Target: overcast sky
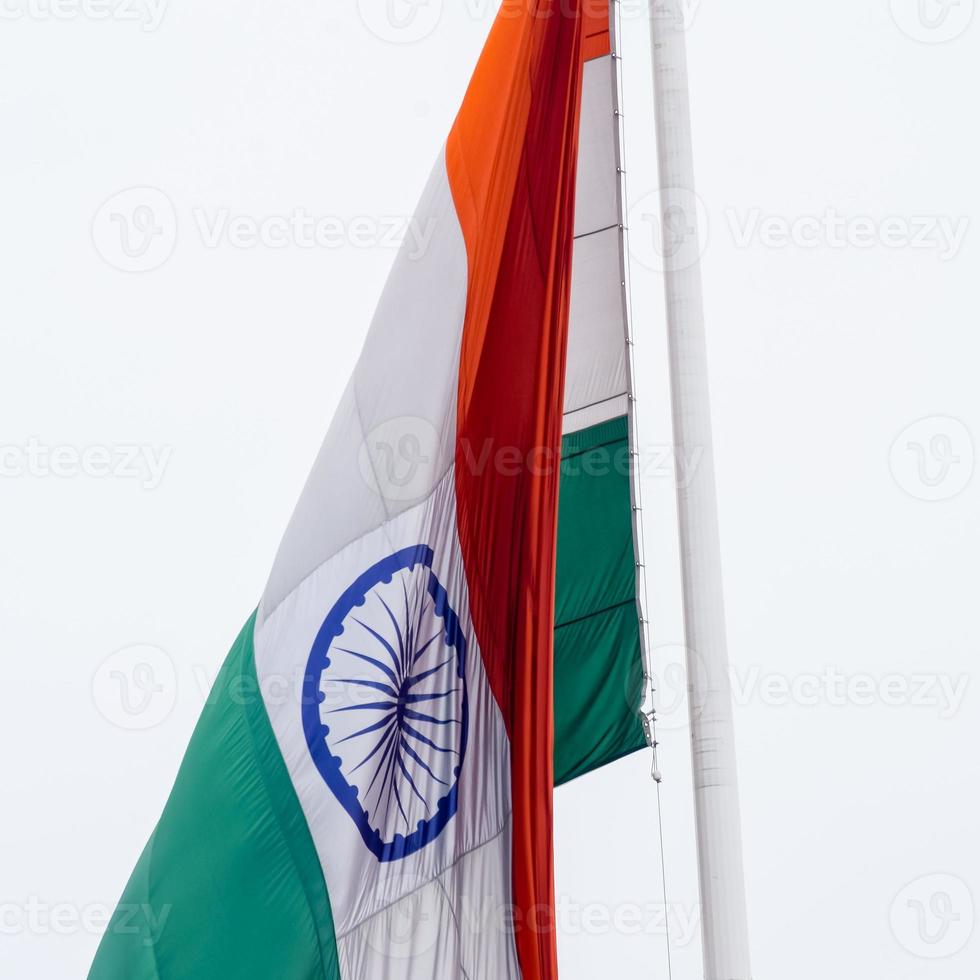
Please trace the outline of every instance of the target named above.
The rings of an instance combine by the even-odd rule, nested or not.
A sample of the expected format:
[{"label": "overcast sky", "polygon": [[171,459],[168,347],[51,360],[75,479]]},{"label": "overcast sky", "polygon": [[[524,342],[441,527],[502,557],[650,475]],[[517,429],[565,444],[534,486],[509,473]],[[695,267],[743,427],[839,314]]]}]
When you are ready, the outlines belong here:
[{"label": "overcast sky", "polygon": [[[162,0],[2,0],[0,36],[0,366],[0,611],[4,805],[0,823],[0,972],[9,977],[84,976],[104,922],[160,812],[217,668],[260,593],[281,535],[357,353],[395,250],[460,100],[494,11],[484,0],[432,0],[396,30],[366,1],[205,4]],[[703,263],[731,656],[734,669],[750,922],[756,979],[975,980],[980,956],[972,899],[980,896],[978,709],[980,483],[972,477],[980,417],[976,94],[980,85],[980,32],[971,0],[833,0],[812,4],[690,2],[688,35],[698,187],[707,232]],[[641,4],[624,5],[624,63],[640,421],[654,642],[662,689],[666,910],[649,755],[639,754],[556,794],[561,971],[563,979],[666,977],[665,919],[677,980],[699,977],[700,959],[661,286],[641,234],[656,178],[647,26]],[[111,672],[154,666],[154,705],[136,716],[123,710]],[[167,229],[142,256],[124,254],[112,213],[130,213],[134,235],[149,214]]]}]

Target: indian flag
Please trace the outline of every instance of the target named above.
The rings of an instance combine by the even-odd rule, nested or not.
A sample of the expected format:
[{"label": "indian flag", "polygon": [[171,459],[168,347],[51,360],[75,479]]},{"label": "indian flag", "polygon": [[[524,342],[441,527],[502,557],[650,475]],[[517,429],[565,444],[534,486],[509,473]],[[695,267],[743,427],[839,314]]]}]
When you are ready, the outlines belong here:
[{"label": "indian flag", "polygon": [[[320,980],[542,980],[556,976],[552,827],[553,787],[642,747],[642,634],[638,590],[618,67],[608,6],[580,10],[576,0],[519,0],[504,3],[416,213],[435,233],[422,257],[400,253],[383,293],[363,350],[280,546],[265,591],[230,652],[189,746],[167,806],[131,877],[92,967],[93,980],[175,980],[248,977]],[[134,925],[133,907],[153,909],[154,933]]]}]

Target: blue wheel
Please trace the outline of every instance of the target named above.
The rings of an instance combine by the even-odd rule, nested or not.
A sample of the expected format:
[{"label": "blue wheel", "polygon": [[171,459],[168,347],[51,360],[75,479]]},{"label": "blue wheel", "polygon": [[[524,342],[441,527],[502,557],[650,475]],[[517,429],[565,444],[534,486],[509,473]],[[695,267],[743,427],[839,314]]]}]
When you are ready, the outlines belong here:
[{"label": "blue wheel", "polygon": [[400,860],[432,842],[446,827],[457,810],[459,777],[465,757],[468,733],[468,701],[466,683],[466,641],[447,595],[432,570],[433,551],[420,545],[399,551],[369,568],[338,599],[320,628],[312,648],[304,680],[302,708],[305,735],[314,763],[330,789],[352,819],[367,846],[380,861]]}]

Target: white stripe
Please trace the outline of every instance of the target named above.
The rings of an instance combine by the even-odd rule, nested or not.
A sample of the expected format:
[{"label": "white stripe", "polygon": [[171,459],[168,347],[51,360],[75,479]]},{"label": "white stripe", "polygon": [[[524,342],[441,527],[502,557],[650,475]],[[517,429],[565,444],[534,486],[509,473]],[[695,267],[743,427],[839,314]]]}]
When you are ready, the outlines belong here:
[{"label": "white stripe", "polygon": [[[605,404],[605,411],[612,412],[614,407],[609,400],[628,391],[627,354],[625,339],[625,315],[620,278],[619,229],[613,228],[575,240],[574,246],[564,411],[566,415],[590,406]],[[597,422],[614,417],[601,411]]]},{"label": "white stripe", "polygon": [[626,414],[629,388],[626,343],[626,314],[620,264],[620,241],[623,222],[616,151],[619,121],[615,113],[615,65],[610,55],[588,61],[584,66],[583,91],[577,176],[575,241],[572,268],[571,305],[565,387],[563,430],[564,434]]},{"label": "white stripe", "polygon": [[608,56],[586,61],[583,71],[583,85],[576,182],[575,236],[588,234],[619,222],[618,193],[615,150],[616,144],[616,123],[612,98],[612,59]]},{"label": "white stripe", "polygon": [[[420,257],[410,248],[401,248],[379,302],[365,345],[279,548],[256,618],[260,624],[319,563],[368,531],[425,498],[454,460],[459,353],[467,292],[466,246],[452,200],[444,156],[441,152],[415,214],[420,227],[433,228],[429,246]],[[345,324],[328,321],[330,330],[344,330]]]},{"label": "white stripe", "polygon": [[[512,887],[510,835],[510,749],[503,720],[488,683],[472,622],[457,529],[453,462],[459,350],[466,299],[466,252],[441,156],[418,209],[418,221],[435,221],[430,249],[415,261],[402,254],[396,262],[359,362],[283,541],[260,611],[254,638],[256,671],[271,723],[312,835],[329,893],[344,980],[457,978],[518,979],[515,942],[508,926]],[[438,911],[439,935],[432,945],[420,936],[397,943],[416,894]],[[400,796],[378,788],[399,769],[381,764],[393,717],[405,742]],[[387,560],[421,544],[432,550],[431,566],[414,565],[386,574]],[[391,653],[409,645],[406,627],[418,623],[415,647],[431,651],[404,670]],[[410,710],[429,715],[409,734],[402,709],[393,710],[394,692],[424,700]],[[400,840],[421,836],[423,828],[438,828],[438,835],[406,855],[391,854]],[[455,615],[465,640],[465,658],[447,636]],[[439,820],[458,775],[457,809],[447,821]],[[451,612],[425,590],[433,575]],[[490,919],[471,929],[463,922],[477,908]],[[330,614],[346,608],[335,637]],[[372,847],[374,831],[389,847],[380,854]],[[327,779],[332,772],[344,775],[338,792]],[[304,677],[314,677],[304,705]],[[314,646],[326,659],[310,661]],[[457,669],[465,659],[464,687]]]}]

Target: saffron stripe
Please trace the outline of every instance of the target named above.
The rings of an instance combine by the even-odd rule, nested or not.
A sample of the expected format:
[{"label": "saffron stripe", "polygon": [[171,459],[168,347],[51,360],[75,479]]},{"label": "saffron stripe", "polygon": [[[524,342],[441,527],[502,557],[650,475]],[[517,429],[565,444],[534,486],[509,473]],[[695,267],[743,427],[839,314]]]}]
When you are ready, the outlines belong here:
[{"label": "saffron stripe", "polygon": [[[575,175],[581,90],[582,23],[575,0],[506,1],[482,56],[447,145],[447,168],[468,255],[468,288],[457,402],[457,460],[489,439],[525,454],[536,449],[560,452],[572,247]],[[491,685],[510,735],[514,824],[513,857],[514,903],[522,914],[554,906],[552,821],[553,761],[552,660],[558,473],[476,474],[460,463],[455,470],[458,527],[474,622]],[[551,980],[558,975],[553,921],[548,928],[518,930],[516,941],[523,980]]]}]

